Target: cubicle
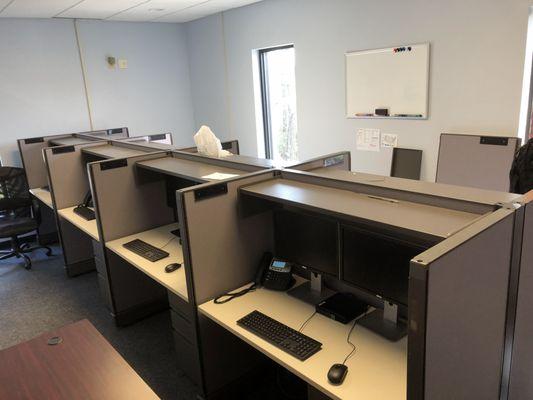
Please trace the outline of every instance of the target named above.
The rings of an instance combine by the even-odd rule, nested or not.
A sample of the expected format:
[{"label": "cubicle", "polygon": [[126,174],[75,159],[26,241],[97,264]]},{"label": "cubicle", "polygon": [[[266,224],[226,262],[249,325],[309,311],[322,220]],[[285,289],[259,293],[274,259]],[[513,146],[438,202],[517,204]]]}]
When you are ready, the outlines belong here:
[{"label": "cubicle", "polygon": [[71,146],[57,146],[44,149],[43,153],[50,187],[51,208],[54,212],[64,259],[67,276],[75,276],[88,271],[94,270],[94,248],[99,239],[95,220],[88,221],[74,212],[75,207],[83,203],[86,198],[91,192],[87,170],[87,164],[96,160],[125,157],[157,151],[151,148],[127,143],[111,141],[93,141]]},{"label": "cubicle", "polygon": [[[501,372],[509,359],[506,351],[511,332],[508,326],[508,316],[512,311],[513,285],[509,284],[517,272],[515,244],[521,240],[520,221],[521,209],[517,195],[387,177],[377,179],[370,175],[338,170],[328,175],[285,170],[270,170],[232,178],[224,182],[207,184],[178,190],[177,199],[189,303],[198,308],[191,321],[195,340],[189,349],[198,359],[187,368],[196,372],[202,393],[208,397],[244,375],[260,361],[262,353],[307,382],[311,397],[324,395],[334,399],[372,398],[379,399],[433,399],[468,398],[499,399],[502,382],[507,376]],[[407,336],[394,343],[360,326],[352,334],[358,350],[349,363],[350,372],[343,385],[334,386],[327,382],[327,372],[331,365],[342,361],[347,352],[346,336],[350,328],[318,314],[306,328],[306,334],[323,343],[323,349],[305,362],[301,362],[236,325],[237,320],[256,309],[296,329],[314,313],[314,307],[284,293],[258,289],[222,305],[214,304],[212,300],[222,294],[248,287],[255,277],[258,263],[264,251],[276,252],[275,214],[281,212],[295,212],[330,221],[343,229],[364,227],[364,231],[383,232],[392,237],[415,242],[423,248],[410,262],[407,307],[399,306],[399,313],[409,329]],[[343,255],[338,254],[339,276],[324,276],[324,284],[333,290],[350,292],[377,308],[383,308],[383,302],[373,294],[359,288],[341,277]],[[310,277],[308,270],[298,270],[297,286]],[[337,252],[344,248],[343,242],[338,242]]]},{"label": "cubicle", "polygon": [[38,202],[41,216],[41,221],[38,231],[38,239],[42,245],[56,242],[58,238],[52,206],[52,201],[48,183],[48,179],[47,172],[43,156],[43,150],[48,147],[55,146],[71,145],[87,143],[92,141],[99,140],[101,136],[106,136],[110,138],[120,138],[128,136],[128,128],[113,129],[64,134],[51,135],[21,139],[17,140],[21,161],[26,174],[29,187],[31,193]]}]

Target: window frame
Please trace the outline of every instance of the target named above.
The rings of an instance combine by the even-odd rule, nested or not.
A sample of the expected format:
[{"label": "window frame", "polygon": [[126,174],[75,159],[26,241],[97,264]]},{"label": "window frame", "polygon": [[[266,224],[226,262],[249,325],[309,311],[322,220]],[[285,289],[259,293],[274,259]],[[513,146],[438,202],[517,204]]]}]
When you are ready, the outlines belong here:
[{"label": "window frame", "polygon": [[269,92],[268,69],[268,65],[266,61],[266,57],[269,52],[291,48],[294,49],[294,44],[287,44],[289,45],[284,45],[266,48],[258,50],[259,73],[261,96],[261,105],[263,124],[263,129],[265,149],[265,157],[269,159],[273,158],[273,142],[269,98]]}]

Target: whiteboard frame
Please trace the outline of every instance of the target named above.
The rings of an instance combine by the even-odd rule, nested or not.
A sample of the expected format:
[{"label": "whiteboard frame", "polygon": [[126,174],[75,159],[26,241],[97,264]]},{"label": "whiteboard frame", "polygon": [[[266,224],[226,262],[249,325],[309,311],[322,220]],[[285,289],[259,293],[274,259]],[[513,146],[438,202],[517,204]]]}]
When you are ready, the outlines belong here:
[{"label": "whiteboard frame", "polygon": [[[345,114],[347,119],[375,119],[398,120],[429,120],[429,90],[431,75],[430,63],[431,51],[431,46],[430,42],[423,42],[421,43],[414,43],[381,48],[373,48],[358,50],[347,51],[344,55],[345,77]],[[348,61],[348,56],[357,53],[362,53],[371,51],[390,50],[400,47],[408,47],[410,46],[427,46],[427,57],[426,62],[427,76],[425,92],[426,96],[425,109],[422,117],[409,117],[387,116],[379,116],[375,115],[371,116],[357,116],[348,114],[348,89],[347,85],[348,79],[347,73],[348,67],[347,65]]]}]

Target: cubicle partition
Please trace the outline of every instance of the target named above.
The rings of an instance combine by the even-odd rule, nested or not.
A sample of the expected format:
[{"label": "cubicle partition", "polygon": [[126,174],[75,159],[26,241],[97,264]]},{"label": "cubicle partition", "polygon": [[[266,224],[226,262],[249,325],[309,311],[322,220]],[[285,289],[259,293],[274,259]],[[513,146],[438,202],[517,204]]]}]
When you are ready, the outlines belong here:
[{"label": "cubicle partition", "polygon": [[173,145],[173,138],[171,133],[164,133],[162,134],[145,135],[130,137],[122,140],[126,142],[135,143],[141,143],[146,142],[152,144],[156,144]]},{"label": "cubicle partition", "polygon": [[[331,177],[286,170],[272,170],[233,178],[221,183],[206,184],[178,191],[177,198],[189,299],[199,310],[194,319],[200,363],[198,367],[204,394],[215,393],[256,365],[260,357],[250,349],[254,347],[309,383],[311,393],[318,391],[334,399],[365,398],[407,399],[411,400],[465,398],[499,399],[509,337],[508,316],[512,311],[512,278],[516,273],[514,241],[518,240],[519,211],[511,195],[398,179],[387,180],[382,187],[376,180],[366,183],[348,172]],[[334,386],[327,382],[327,372],[331,365],[342,360],[346,352],[345,342],[349,327],[318,315],[305,333],[324,343],[322,351],[304,362],[299,361],[237,326],[236,320],[256,309],[296,329],[313,313],[314,307],[283,293],[259,289],[222,305],[214,304],[212,299],[225,293],[244,289],[254,280],[261,255],[266,251],[276,252],[273,215],[280,210],[296,211],[337,222],[340,226],[351,225],[380,230],[399,238],[411,237],[428,248],[411,260],[406,321],[409,335],[396,342],[390,342],[361,326],[355,330],[353,339],[357,344],[357,355],[349,361],[350,372],[343,385]],[[330,276],[325,282],[332,288],[350,291],[362,299],[368,298],[368,293]]]},{"label": "cubicle partition", "polygon": [[108,242],[170,224],[174,222],[174,212],[167,204],[165,180],[161,177],[147,176],[139,173],[135,163],[166,157],[166,152],[155,152],[149,154],[139,155],[121,159],[90,163],[88,167],[94,198],[100,241],[96,255],[96,265],[102,297],[119,325],[126,325],[160,309],[168,307],[166,291],[159,284],[139,270],[130,265],[106,246]]},{"label": "cubicle partition", "polygon": [[[43,152],[49,179],[52,202],[52,208],[55,212],[56,222],[59,230],[59,234],[66,270],[68,276],[75,276],[94,269],[92,240],[97,240],[96,227],[96,221],[86,221],[73,212],[74,207],[82,203],[90,190],[86,167],[87,161],[84,154],[84,150],[101,146],[105,142],[95,141],[88,143],[71,146],[62,146],[46,148]],[[82,225],[86,230],[78,229]]]},{"label": "cubicle partition", "polygon": [[295,170],[306,171],[317,173],[321,173],[325,170],[335,169],[351,171],[351,153],[348,151],[343,151],[318,157],[302,162],[296,164],[288,165],[287,168]]},{"label": "cubicle partition", "polygon": [[[239,155],[240,153],[238,140],[233,140],[229,141],[221,142],[222,148],[224,150],[226,150],[232,153],[232,154]],[[197,146],[192,146],[194,147],[189,147],[180,149],[180,151],[188,152],[193,153],[197,153],[198,151]]]}]

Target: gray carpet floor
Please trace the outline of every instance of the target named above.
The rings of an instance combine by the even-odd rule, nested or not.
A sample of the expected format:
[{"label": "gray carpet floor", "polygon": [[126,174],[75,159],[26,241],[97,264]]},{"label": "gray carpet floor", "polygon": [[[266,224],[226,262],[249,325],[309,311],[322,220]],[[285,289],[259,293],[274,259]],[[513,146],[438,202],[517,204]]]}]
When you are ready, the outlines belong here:
[{"label": "gray carpet floor", "polygon": [[6,348],[54,329],[85,318],[89,320],[159,396],[163,399],[176,399],[183,400],[196,399],[194,384],[176,367],[176,355],[172,341],[170,316],[168,311],[160,313],[127,327],[118,328],[100,298],[96,272],[90,273],[69,279],[65,274],[62,256],[58,248],[54,247],[54,256],[48,259],[41,250],[32,254],[33,268],[28,271],[21,267],[17,259],[0,261],[0,349]]}]

